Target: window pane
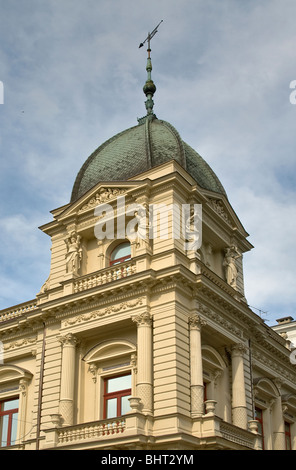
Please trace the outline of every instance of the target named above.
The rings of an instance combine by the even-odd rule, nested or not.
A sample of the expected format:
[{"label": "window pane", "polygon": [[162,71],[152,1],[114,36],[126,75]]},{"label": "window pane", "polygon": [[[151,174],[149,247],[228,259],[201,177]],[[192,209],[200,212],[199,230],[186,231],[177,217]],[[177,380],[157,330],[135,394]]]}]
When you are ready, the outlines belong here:
[{"label": "window pane", "polygon": [[18,409],[19,404],[19,400],[17,399],[13,400],[12,400],[4,402],[1,411],[6,411],[14,409]]},{"label": "window pane", "polygon": [[117,416],[117,398],[112,398],[114,399],[109,399],[107,400],[107,404],[106,417],[108,418],[112,418]]},{"label": "window pane", "polygon": [[11,437],[11,445],[14,445],[16,440],[17,434],[18,415],[18,413],[14,413],[12,416],[12,420]]},{"label": "window pane", "polygon": [[121,244],[113,250],[112,254],[111,255],[111,261],[131,255],[131,248],[130,243],[124,243],[122,244]]},{"label": "window pane", "polygon": [[261,435],[263,435],[263,431],[262,418],[262,410],[257,408],[255,410],[255,419],[257,420],[258,432]]},{"label": "window pane", "polygon": [[130,407],[130,403],[128,399],[132,396],[130,395],[126,395],[128,396],[123,396],[121,399],[121,414],[123,415],[129,412],[131,408]]},{"label": "window pane", "polygon": [[1,447],[3,447],[7,445],[7,441],[8,425],[9,416],[7,415],[6,415],[0,418],[0,427],[1,443]]},{"label": "window pane", "polygon": [[131,387],[131,375],[125,375],[127,376],[115,377],[117,378],[108,379],[107,384],[107,393],[109,393],[132,388]]}]

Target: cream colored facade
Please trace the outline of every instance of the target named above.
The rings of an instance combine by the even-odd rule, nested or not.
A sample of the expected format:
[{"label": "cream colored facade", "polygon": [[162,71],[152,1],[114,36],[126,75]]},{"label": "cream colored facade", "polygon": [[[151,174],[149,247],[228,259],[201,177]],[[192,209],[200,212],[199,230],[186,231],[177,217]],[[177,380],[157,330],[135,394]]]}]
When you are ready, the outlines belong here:
[{"label": "cream colored facade", "polygon": [[[40,229],[52,239],[50,275],[33,301],[0,311],[0,337],[4,350],[4,360],[0,368],[0,402],[13,398],[20,398],[16,441],[8,449],[32,450],[37,449],[115,450],[124,449],[145,450],[286,449],[286,439],[290,439],[291,447],[296,450],[296,369],[289,359],[290,352],[284,339],[270,328],[248,307],[245,297],[243,275],[243,254],[251,249],[247,234],[225,196],[200,188],[186,170],[173,159],[124,182],[105,182],[94,187],[75,202],[53,211],[53,220]],[[202,247],[196,251],[184,250],[184,236],[173,236],[178,227],[170,215],[168,237],[131,241],[131,258],[118,265],[110,265],[110,253],[123,240],[113,239],[98,240],[94,230],[99,219],[94,208],[107,201],[114,209],[114,222],[118,221],[117,204],[119,195],[125,196],[125,204],[162,205],[202,204]],[[118,417],[105,418],[104,386],[107,378],[131,373],[130,411]],[[225,251],[234,245],[240,255],[235,261],[237,275],[232,283],[225,270]],[[159,217],[159,235],[167,226],[165,217]],[[259,413],[264,436],[258,431],[255,410]],[[70,239],[76,243],[72,252],[64,241]]]},{"label": "cream colored facade", "polygon": [[274,331],[275,331],[283,337],[289,343],[291,343],[287,346],[294,349],[296,346],[296,321],[290,316],[286,316],[288,317],[283,317],[277,320],[277,324],[272,327]]}]

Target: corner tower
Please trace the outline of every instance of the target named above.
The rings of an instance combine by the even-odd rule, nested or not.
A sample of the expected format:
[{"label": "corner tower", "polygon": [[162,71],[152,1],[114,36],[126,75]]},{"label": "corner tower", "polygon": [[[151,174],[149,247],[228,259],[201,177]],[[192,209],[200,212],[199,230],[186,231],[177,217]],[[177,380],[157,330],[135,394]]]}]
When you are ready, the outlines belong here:
[{"label": "corner tower", "polygon": [[[75,181],[70,202],[52,212],[52,220],[40,228],[52,239],[50,272],[35,300],[0,312],[0,336],[5,352],[5,363],[0,366],[0,403],[14,402],[9,415],[18,412],[21,418],[16,434],[20,449],[173,450],[284,448],[287,422],[296,448],[296,377],[284,339],[271,330],[248,306],[245,298],[243,274],[243,255],[252,248],[245,230],[229,202],[223,186],[213,171],[197,152],[185,143],[172,125],[156,117],[153,110],[154,85],[151,78],[151,59],[149,53],[147,69],[148,77],[144,87],[147,114],[135,126],[120,133],[98,147],[82,166]],[[258,415],[265,427],[264,433],[257,432]],[[188,244],[188,238],[193,238],[197,245]]]}]

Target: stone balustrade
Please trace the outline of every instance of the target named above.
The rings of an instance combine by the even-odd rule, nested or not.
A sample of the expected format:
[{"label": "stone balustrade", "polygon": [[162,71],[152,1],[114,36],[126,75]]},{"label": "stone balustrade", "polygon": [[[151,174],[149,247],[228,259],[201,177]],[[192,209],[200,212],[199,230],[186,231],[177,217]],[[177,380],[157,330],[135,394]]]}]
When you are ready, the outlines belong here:
[{"label": "stone balustrade", "polygon": [[123,263],[119,264],[82,277],[74,281],[74,293],[80,292],[94,287],[97,287],[116,280],[122,279],[135,273],[136,271],[136,266],[134,262],[130,261]]},{"label": "stone balustrade", "polygon": [[0,311],[0,322],[3,322],[14,319],[23,315],[24,314],[29,313],[37,308],[37,302],[35,301],[28,301],[30,302],[23,303],[4,310]]},{"label": "stone balustrade", "polygon": [[93,439],[95,440],[104,436],[113,436],[121,433],[125,431],[126,422],[124,418],[115,418],[106,420],[82,424],[72,426],[58,429],[58,445],[63,445],[89,439]]}]

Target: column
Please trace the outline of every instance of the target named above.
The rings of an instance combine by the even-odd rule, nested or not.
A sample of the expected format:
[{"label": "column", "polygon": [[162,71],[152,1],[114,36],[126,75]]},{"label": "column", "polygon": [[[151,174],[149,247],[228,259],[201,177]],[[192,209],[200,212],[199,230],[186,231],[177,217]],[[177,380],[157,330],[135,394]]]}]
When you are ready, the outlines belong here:
[{"label": "column", "polygon": [[263,423],[264,443],[264,450],[272,450],[273,446],[272,441],[272,436],[271,415],[271,407],[272,409],[273,401],[266,410],[263,410]]},{"label": "column", "polygon": [[274,446],[273,450],[285,450],[286,447],[285,442],[285,428],[283,415],[282,404],[281,396],[280,395],[275,399],[273,407],[273,430]]},{"label": "column", "polygon": [[153,404],[153,388],[152,381],[153,383],[152,370],[152,320],[151,315],[147,312],[145,312],[133,318],[133,321],[137,323],[137,344],[138,348],[137,355],[137,377],[136,392],[142,403],[142,412],[146,414],[152,414]]},{"label": "column", "polygon": [[59,340],[62,345],[62,359],[61,382],[60,403],[60,407],[59,411],[62,416],[64,426],[73,425],[74,395],[75,364],[75,357],[77,341],[77,338],[70,333],[66,335],[59,337]]},{"label": "column", "polygon": [[28,385],[29,379],[25,378],[21,378],[19,384],[20,394],[19,399],[20,397],[19,408],[19,414],[18,433],[17,438],[20,443],[24,441],[26,436],[25,431],[26,420],[27,402],[27,395]]},{"label": "column", "polygon": [[203,373],[202,363],[201,340],[201,327],[207,323],[201,319],[199,315],[194,315],[189,318],[190,352],[190,380],[191,402],[191,417],[201,417],[204,413],[204,396]]},{"label": "column", "polygon": [[244,361],[243,356],[246,351],[246,347],[242,344],[235,344],[232,349],[232,414],[233,424],[246,430],[248,426],[247,421],[246,392],[244,372]]}]

